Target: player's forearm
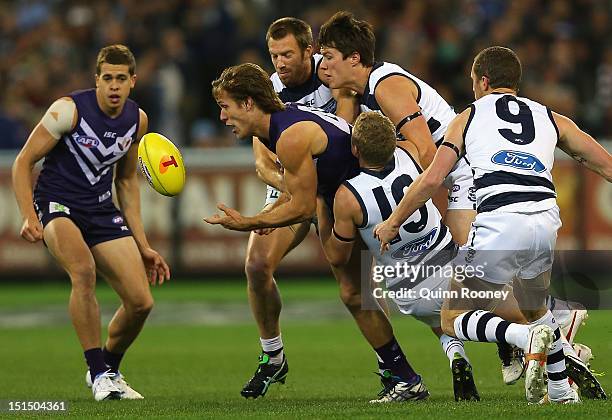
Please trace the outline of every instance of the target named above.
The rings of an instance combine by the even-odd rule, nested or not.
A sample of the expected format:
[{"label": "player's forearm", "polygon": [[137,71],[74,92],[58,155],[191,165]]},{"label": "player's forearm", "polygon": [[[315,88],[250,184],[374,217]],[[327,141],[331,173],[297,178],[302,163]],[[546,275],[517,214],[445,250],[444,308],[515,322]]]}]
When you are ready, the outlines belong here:
[{"label": "player's forearm", "polygon": [[269,212],[286,203],[290,200],[290,195],[286,192],[281,192],[281,193],[276,201],[270,205],[265,208],[262,212]]},{"label": "player's forearm", "polygon": [[144,230],[141,216],[140,201],[140,193],[138,181],[136,177],[132,177],[127,179],[119,179],[115,181],[115,184],[119,206],[127,224],[131,230],[138,247],[141,250],[149,247]]},{"label": "player's forearm", "polygon": [[356,95],[349,90],[341,89],[333,95],[336,100],[336,115],[344,119],[348,122],[352,124],[355,120],[359,113],[359,106]]},{"label": "player's forearm", "polygon": [[281,191],[285,190],[284,189],[283,175],[278,163],[271,157],[272,155],[265,150],[262,150],[263,146],[255,147],[254,144],[255,165],[258,178],[265,183]]},{"label": "player's forearm", "polygon": [[289,226],[312,218],[315,210],[314,206],[302,205],[291,199],[290,200],[269,211],[262,212],[252,217],[246,218],[250,230],[265,228],[280,227]]},{"label": "player's forearm", "polygon": [[19,155],[12,166],[12,184],[18,206],[23,219],[32,218],[36,218],[36,213],[33,204],[32,175],[34,165],[24,161]]},{"label": "player's forearm", "polygon": [[434,194],[443,181],[437,177],[431,175],[431,171],[427,171],[415,179],[406,192],[398,205],[388,219],[392,227],[398,228],[418,209],[426,203]]},{"label": "player's forearm", "polygon": [[283,175],[279,168],[275,166],[274,168],[266,166],[267,167],[256,165],[256,172],[259,179],[266,184],[277,189],[277,190],[282,191],[284,190]]}]

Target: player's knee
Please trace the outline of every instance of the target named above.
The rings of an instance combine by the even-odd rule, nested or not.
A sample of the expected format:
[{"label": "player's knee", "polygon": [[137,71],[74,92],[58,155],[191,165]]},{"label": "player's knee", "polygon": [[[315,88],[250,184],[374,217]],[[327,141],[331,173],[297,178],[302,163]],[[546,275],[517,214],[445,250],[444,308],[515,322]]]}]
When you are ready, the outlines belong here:
[{"label": "player's knee", "polygon": [[135,316],[139,318],[147,317],[151,311],[154,305],[153,297],[149,295],[150,296],[144,296],[126,305],[126,309],[130,312]]},{"label": "player's knee", "polygon": [[261,254],[256,255],[248,256],[245,263],[245,273],[250,286],[253,287],[252,284],[253,283],[261,284],[261,279],[265,280],[271,278],[274,272],[275,268],[268,258]]},{"label": "player's knee", "polygon": [[454,326],[454,322],[456,315],[452,311],[446,310],[442,310],[440,315],[441,319],[441,325],[442,331],[446,334],[451,336],[455,336]]},{"label": "player's knee", "polygon": [[361,295],[360,291],[355,289],[351,287],[340,287],[340,297],[345,306],[352,312],[352,311],[361,307]]},{"label": "player's knee", "polygon": [[69,268],[68,271],[72,285],[72,290],[78,293],[93,293],[95,289],[96,278],[95,265],[91,263],[83,262]]}]

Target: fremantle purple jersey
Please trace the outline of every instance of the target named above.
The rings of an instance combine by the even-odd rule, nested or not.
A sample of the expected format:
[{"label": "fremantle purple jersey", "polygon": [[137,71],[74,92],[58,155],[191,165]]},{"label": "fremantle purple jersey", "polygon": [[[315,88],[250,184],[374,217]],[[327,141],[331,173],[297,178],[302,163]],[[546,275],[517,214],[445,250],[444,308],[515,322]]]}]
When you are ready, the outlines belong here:
[{"label": "fremantle purple jersey", "polygon": [[351,152],[351,127],[346,121],[339,117],[321,110],[294,103],[288,103],[285,110],[273,113],[270,122],[269,138],[266,145],[272,152],[276,154],[276,144],[283,131],[292,125],[304,121],[312,121],[318,124],[327,135],[328,143],[324,152],[313,157],[316,167],[318,184],[317,193],[323,197],[331,211],[335,193],[342,182],[355,176],[359,173],[358,161]]},{"label": "fremantle purple jersey", "polygon": [[56,201],[68,206],[79,208],[95,207],[111,199],[111,194],[114,164],[125,155],[136,138],[139,124],[139,106],[133,101],[128,99],[120,115],[114,119],[108,116],[98,106],[95,89],[74,92],[69,95],[75,103],[78,114],[77,124],[71,132],[62,136],[56,145],[46,157],[34,191],[34,200],[39,201]]}]

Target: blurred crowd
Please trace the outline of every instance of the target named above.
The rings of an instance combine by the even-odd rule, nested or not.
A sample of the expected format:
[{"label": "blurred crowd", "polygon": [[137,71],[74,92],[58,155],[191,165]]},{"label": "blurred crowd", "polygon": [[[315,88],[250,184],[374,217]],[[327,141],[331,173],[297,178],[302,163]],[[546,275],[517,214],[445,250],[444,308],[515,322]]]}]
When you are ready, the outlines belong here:
[{"label": "blurred crowd", "polygon": [[272,71],[265,41],[267,26],[278,17],[297,16],[311,24],[315,35],[323,22],[338,10],[349,10],[374,24],[377,37],[377,59],[397,63],[433,86],[459,111],[473,100],[469,71],[475,53],[487,45],[504,45],[515,49],[523,63],[524,74],[521,94],[544,102],[553,110],[573,118],[597,139],[612,137],[612,70],[611,1],[607,0],[315,0],[304,2],[277,0],[99,0],[94,2],[79,0],[2,0],[0,11],[0,148],[20,148],[28,134],[54,99],[75,90],[94,86],[96,52],[107,44],[124,43],[132,49],[137,59],[137,84],[132,96],[149,115],[150,131],[162,132],[180,144],[197,147],[217,147],[237,144],[235,139],[218,121],[218,109],[210,91],[210,83],[227,66],[247,61],[255,62]]}]

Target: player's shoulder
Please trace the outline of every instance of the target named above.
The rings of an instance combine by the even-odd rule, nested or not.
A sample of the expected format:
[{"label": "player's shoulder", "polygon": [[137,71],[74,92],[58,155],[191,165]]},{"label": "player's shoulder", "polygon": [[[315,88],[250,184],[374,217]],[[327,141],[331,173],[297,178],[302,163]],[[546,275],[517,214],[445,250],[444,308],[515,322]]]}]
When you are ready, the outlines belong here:
[{"label": "player's shoulder", "polygon": [[360,208],[358,196],[358,193],[352,184],[354,182],[358,182],[359,176],[358,174],[357,176],[349,180],[343,182],[338,188],[335,195],[335,204],[346,210],[359,210]]}]

